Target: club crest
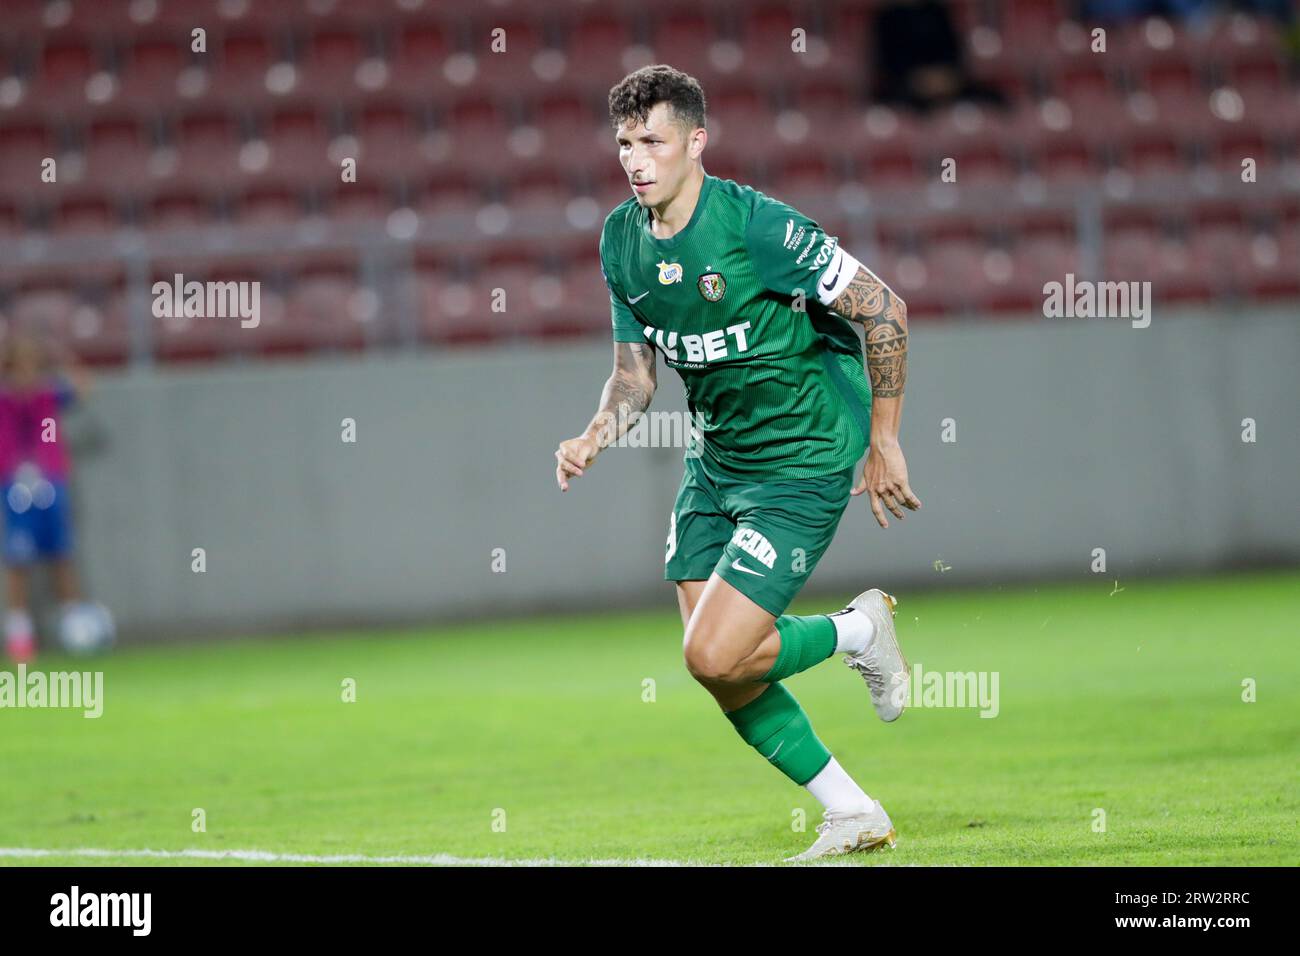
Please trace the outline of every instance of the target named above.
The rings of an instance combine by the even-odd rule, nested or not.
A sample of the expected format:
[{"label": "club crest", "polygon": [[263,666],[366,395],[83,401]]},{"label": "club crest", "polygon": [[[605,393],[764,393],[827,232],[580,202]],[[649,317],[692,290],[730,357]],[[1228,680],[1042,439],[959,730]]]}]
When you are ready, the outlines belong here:
[{"label": "club crest", "polygon": [[726,288],[726,282],[723,276],[717,272],[702,274],[697,281],[697,286],[701,295],[708,301],[713,302],[719,301],[723,298]]}]

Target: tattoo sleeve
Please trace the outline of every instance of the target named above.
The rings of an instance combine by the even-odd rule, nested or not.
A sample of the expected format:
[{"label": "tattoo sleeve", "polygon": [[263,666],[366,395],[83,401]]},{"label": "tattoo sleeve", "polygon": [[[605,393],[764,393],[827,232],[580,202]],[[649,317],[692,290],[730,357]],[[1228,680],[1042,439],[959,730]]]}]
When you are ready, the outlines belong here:
[{"label": "tattoo sleeve", "polygon": [[902,299],[894,295],[888,287],[866,268],[860,267],[853,281],[829,307],[838,314],[865,327],[865,362],[873,395],[882,398],[896,398],[903,394],[906,379],[908,334],[906,305]]},{"label": "tattoo sleeve", "polygon": [[602,448],[614,442],[636,423],[636,416],[645,411],[650,405],[657,383],[656,353],[652,344],[634,343],[615,343],[615,368],[603,389],[599,409],[588,426],[587,433],[595,437]]}]

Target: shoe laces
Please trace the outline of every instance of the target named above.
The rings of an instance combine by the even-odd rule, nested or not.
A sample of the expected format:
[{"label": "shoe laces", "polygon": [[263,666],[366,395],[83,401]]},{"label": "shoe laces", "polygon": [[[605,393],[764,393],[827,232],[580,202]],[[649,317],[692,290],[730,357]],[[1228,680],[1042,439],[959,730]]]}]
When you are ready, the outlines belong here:
[{"label": "shoe laces", "polygon": [[861,673],[874,693],[883,693],[886,688],[886,681],[884,673],[878,668],[872,666],[864,660],[851,656],[846,658],[846,663],[852,668]]},{"label": "shoe laces", "polygon": [[828,810],[823,812],[824,822],[816,826],[815,830],[819,835],[823,835],[829,831],[836,822],[860,815],[853,813],[846,813],[834,814]]}]

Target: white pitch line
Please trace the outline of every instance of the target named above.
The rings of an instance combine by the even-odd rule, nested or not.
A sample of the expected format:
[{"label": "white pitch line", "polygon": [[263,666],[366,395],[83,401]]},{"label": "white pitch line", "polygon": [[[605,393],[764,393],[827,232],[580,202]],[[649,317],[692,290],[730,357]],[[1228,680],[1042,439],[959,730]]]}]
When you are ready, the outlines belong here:
[{"label": "white pitch line", "polygon": [[72,849],[10,848],[0,847],[0,858],[34,859],[39,858],[89,858],[100,859],[133,858],[207,860],[229,860],[270,863],[346,864],[444,866],[529,866],[533,867],[581,865],[598,866],[674,867],[692,864],[681,861],[649,859],[595,859],[587,860],[476,858],[457,857],[449,854],[372,856],[361,854],[316,855],[291,853],[279,853],[257,850],[230,850],[222,851],[189,849],[177,851],[141,849],[76,848]]}]

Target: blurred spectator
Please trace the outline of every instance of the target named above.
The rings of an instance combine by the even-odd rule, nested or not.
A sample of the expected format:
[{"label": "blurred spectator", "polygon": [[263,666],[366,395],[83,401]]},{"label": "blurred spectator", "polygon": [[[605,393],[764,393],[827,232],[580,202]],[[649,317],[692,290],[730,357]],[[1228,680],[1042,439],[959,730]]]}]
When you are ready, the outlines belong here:
[{"label": "blurred spectator", "polygon": [[1154,15],[1166,16],[1174,19],[1193,20],[1207,16],[1212,12],[1215,6],[1215,0],[1082,0],[1082,12],[1086,20],[1113,23]]},{"label": "blurred spectator", "polygon": [[1263,16],[1270,16],[1281,23],[1288,24],[1293,23],[1296,19],[1296,6],[1294,0],[1233,0],[1228,6],[1234,9]]},{"label": "blurred spectator", "polygon": [[1148,16],[1163,16],[1195,23],[1206,20],[1219,11],[1237,10],[1258,15],[1272,17],[1283,23],[1290,23],[1295,19],[1294,0],[1082,0],[1081,11],[1085,19],[1106,22],[1116,22]]},{"label": "blurred spectator", "polygon": [[4,495],[4,560],[6,567],[7,601],[5,636],[7,654],[18,663],[32,659],[35,650],[33,622],[29,607],[30,570],[37,561],[49,561],[52,568],[57,593],[65,616],[80,605],[80,593],[73,559],[72,513],[68,499],[69,457],[61,433],[60,411],[85,392],[87,377],[71,358],[26,332],[15,332],[0,352],[0,490]]},{"label": "blurred spectator", "polygon": [[974,79],[966,69],[961,41],[947,6],[939,0],[893,0],[878,9],[873,21],[869,23],[869,45],[873,48],[876,73],[874,88],[876,101],[911,108],[922,112],[959,100],[972,100],[1005,106],[1006,98],[1000,90]]}]

